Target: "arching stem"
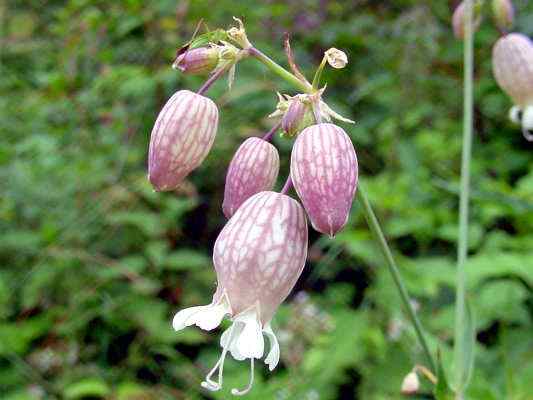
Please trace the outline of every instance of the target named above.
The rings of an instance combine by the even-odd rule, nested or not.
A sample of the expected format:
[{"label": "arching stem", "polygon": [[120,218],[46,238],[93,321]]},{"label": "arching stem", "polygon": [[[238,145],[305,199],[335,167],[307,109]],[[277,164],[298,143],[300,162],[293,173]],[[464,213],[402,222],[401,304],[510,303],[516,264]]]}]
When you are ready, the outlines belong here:
[{"label": "arching stem", "polygon": [[274,134],[278,131],[281,126],[281,121],[280,121],[274,125],[269,132],[266,133],[262,138],[262,140],[269,141],[271,140]]},{"label": "arching stem", "polygon": [[363,187],[359,181],[357,192],[357,199],[361,206],[368,224],[380,249],[383,254],[390,273],[397,288],[404,306],[406,312],[415,330],[418,339],[421,345],[427,360],[432,370],[436,372],[436,366],[424,335],[422,326],[417,316],[406,289],[395,261],[382,231],[378,220],[374,213]]},{"label": "arching stem", "polygon": [[197,92],[197,94],[202,95],[207,92],[212,85],[214,83],[230,68],[228,67],[221,67],[223,68],[218,68],[206,81],[200,88]]},{"label": "arching stem", "polygon": [[258,60],[262,63],[274,73],[281,77],[289,83],[290,83],[294,86],[299,90],[305,93],[313,93],[313,88],[309,83],[301,81],[301,80],[271,59],[259,50],[254,47],[248,49],[249,54]]}]

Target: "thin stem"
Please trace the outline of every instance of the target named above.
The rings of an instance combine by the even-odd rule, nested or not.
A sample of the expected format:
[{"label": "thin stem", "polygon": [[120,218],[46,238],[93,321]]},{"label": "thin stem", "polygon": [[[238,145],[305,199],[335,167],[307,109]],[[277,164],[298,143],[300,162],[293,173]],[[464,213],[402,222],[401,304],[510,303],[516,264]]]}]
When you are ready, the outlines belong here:
[{"label": "thin stem", "polygon": [[290,175],[289,175],[280,193],[283,194],[287,194],[289,190],[290,190],[293,185],[292,180]]},{"label": "thin stem", "polygon": [[301,80],[271,59],[259,50],[254,47],[248,49],[249,54],[251,55],[262,63],[274,73],[293,85],[300,90],[305,93],[313,93],[313,88],[309,83],[301,81]]},{"label": "thin stem", "polygon": [[281,126],[282,121],[280,121],[274,125],[270,130],[270,131],[265,134],[262,138],[262,140],[269,141],[271,140],[274,134],[278,131]]},{"label": "thin stem", "polygon": [[410,301],[408,293],[403,282],[399,271],[377,219],[373,211],[365,192],[359,182],[358,189],[357,198],[362,207],[366,219],[369,226],[380,249],[384,256],[390,273],[397,288],[408,316],[414,328],[419,341],[422,347],[428,362],[432,370],[436,372],[436,365],[430,351],[424,335],[422,326]]},{"label": "thin stem", "polygon": [[228,67],[224,67],[217,69],[207,80],[201,87],[197,92],[197,94],[202,95],[211,87],[213,83],[217,81],[228,69]]},{"label": "thin stem", "polygon": [[327,60],[325,54],[320,64],[315,73],[312,83],[313,88],[318,89],[320,83],[320,79]]},{"label": "thin stem", "polygon": [[[467,0],[465,6],[464,64],[463,142],[462,147],[461,175],[459,217],[459,235],[457,259],[457,275],[455,321],[455,359],[457,363],[455,367],[458,371],[458,377],[463,374],[465,366],[464,354],[465,352],[463,348],[464,340],[460,340],[464,330],[465,312],[465,295],[466,287],[465,264],[467,259],[468,243],[468,216],[470,181],[470,169],[473,127],[473,30],[472,26],[473,12],[473,0]],[[457,393],[457,398],[463,398],[462,387]]]}]

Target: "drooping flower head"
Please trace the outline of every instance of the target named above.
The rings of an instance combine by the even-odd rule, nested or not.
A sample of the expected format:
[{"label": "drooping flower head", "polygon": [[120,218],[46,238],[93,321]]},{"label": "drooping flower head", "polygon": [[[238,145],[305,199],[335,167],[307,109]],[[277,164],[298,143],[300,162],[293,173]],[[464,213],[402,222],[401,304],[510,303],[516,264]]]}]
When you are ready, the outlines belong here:
[{"label": "drooping flower head", "polygon": [[254,194],[272,189],[276,181],[279,171],[279,155],[277,150],[271,143],[259,138],[254,137],[248,139],[241,144],[230,163],[226,177],[224,197],[222,208],[226,217],[230,218],[245,201]]},{"label": "drooping flower head", "polygon": [[295,188],[308,214],[313,227],[320,232],[333,236],[346,224],[355,193],[358,177],[358,167],[356,155],[352,142],[343,129],[333,124],[323,123],[310,126],[300,133],[295,142],[291,156],[291,177]]},{"label": "drooping flower head", "polygon": [[159,114],[152,130],[149,149],[148,176],[155,190],[160,191],[174,190],[190,172],[201,164],[209,152],[215,139],[218,123],[218,108],[211,99],[187,90],[182,90],[175,93],[168,101]]},{"label": "drooping flower head", "polygon": [[[261,359],[264,354],[264,333],[270,340],[270,349],[264,361],[272,371],[279,361],[279,346],[270,324],[276,310],[293,288],[305,264],[307,249],[307,224],[304,210],[297,201],[283,194],[266,191],[257,194],[246,200],[224,227],[217,239],[214,248],[213,260],[217,276],[218,285],[210,305],[188,308],[177,313],[173,321],[173,328],[178,331],[189,325],[196,325],[205,330],[210,330],[218,326],[225,315],[229,315],[234,323],[223,333],[220,343],[223,349],[221,356],[202,384],[206,388],[213,391],[219,390],[222,386],[222,376],[224,361],[228,350],[235,360],[250,359],[251,369],[250,384],[242,392],[233,388],[232,393],[238,395],[248,393],[253,383],[254,359]],[[218,369],[218,382],[213,381],[211,377]]]},{"label": "drooping flower head", "polygon": [[494,76],[499,85],[508,95],[513,101],[515,106],[511,109],[510,116],[513,121],[522,125],[522,131],[527,140],[533,140],[533,43],[527,36],[517,33],[511,33],[499,39],[494,46],[492,58]]}]

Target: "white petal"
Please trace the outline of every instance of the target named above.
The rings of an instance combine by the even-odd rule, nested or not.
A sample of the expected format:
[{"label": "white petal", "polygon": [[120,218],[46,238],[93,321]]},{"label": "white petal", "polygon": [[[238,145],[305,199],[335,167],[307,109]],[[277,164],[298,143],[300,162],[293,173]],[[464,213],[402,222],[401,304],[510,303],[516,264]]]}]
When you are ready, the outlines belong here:
[{"label": "white petal", "polygon": [[221,322],[224,316],[230,312],[229,307],[224,302],[220,304],[191,307],[180,311],[174,316],[172,324],[174,330],[178,331],[188,326],[196,325],[202,329],[208,331],[217,327]]},{"label": "white petal", "polygon": [[524,110],[522,118],[522,131],[524,136],[526,140],[531,141],[533,141],[533,106],[527,106]]},{"label": "white petal", "polygon": [[253,358],[262,358],[264,351],[264,342],[261,325],[259,321],[257,310],[254,308],[241,314],[235,318],[235,323],[245,324],[242,330],[235,338],[235,342],[231,344],[232,352],[231,350],[232,356],[236,356],[240,357],[235,359]]},{"label": "white petal", "polygon": [[279,343],[269,323],[263,331],[269,339],[270,345],[270,350],[267,356],[264,361],[269,367],[269,370],[272,371],[277,365],[279,361],[280,355]]},{"label": "white petal", "polygon": [[520,114],[522,111],[520,107],[515,105],[510,109],[509,113],[509,117],[511,121],[517,124],[520,124],[521,122],[521,118],[519,118]]},{"label": "white petal", "polygon": [[228,347],[228,342],[230,338],[232,327],[234,331],[232,343],[230,343],[228,349],[233,358],[239,361],[246,359],[239,352],[237,346],[237,342],[236,338],[240,335],[245,325],[241,322],[234,322],[232,326],[225,331],[223,333],[221,337],[220,344],[222,348]]},{"label": "white petal", "polygon": [[529,130],[533,130],[533,104],[532,106],[528,106],[524,108],[522,118],[522,124],[524,128]]}]

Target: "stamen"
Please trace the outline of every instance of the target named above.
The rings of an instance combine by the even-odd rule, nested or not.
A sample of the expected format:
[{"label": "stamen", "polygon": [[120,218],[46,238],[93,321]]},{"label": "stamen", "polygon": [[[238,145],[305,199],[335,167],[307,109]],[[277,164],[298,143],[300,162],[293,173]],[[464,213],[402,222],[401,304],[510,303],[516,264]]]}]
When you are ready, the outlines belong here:
[{"label": "stamen", "polygon": [[249,360],[251,361],[250,366],[251,364],[250,373],[250,379],[248,384],[247,387],[242,390],[237,390],[239,389],[234,388],[231,390],[231,394],[237,396],[242,396],[248,393],[251,389],[253,385],[254,377],[254,359],[253,357]]},{"label": "stamen", "polygon": [[[206,376],[205,381],[201,382],[202,387],[211,391],[217,391],[222,388],[223,376],[223,370],[225,358],[228,350],[233,340],[234,326],[234,323],[230,328],[229,338],[226,344],[223,348],[222,354],[214,366]],[[218,383],[211,379],[212,375],[218,370]]]}]

